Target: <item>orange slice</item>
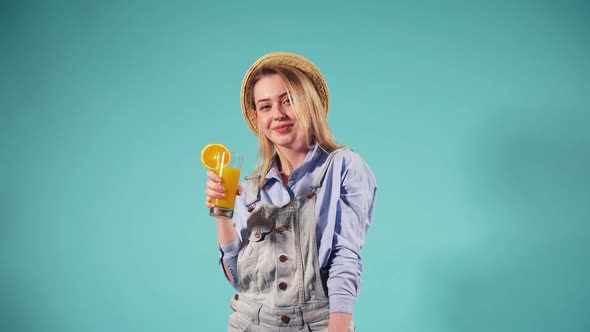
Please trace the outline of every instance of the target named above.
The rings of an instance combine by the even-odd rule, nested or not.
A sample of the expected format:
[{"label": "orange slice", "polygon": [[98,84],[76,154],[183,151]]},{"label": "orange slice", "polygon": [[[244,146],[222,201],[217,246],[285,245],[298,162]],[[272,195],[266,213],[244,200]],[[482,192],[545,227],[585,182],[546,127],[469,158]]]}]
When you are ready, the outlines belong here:
[{"label": "orange slice", "polygon": [[231,159],[231,155],[228,148],[222,144],[218,143],[210,143],[203,148],[201,152],[201,161],[206,168],[211,169],[215,169],[217,165],[217,156],[224,152],[226,153],[224,160],[224,167],[228,165]]}]

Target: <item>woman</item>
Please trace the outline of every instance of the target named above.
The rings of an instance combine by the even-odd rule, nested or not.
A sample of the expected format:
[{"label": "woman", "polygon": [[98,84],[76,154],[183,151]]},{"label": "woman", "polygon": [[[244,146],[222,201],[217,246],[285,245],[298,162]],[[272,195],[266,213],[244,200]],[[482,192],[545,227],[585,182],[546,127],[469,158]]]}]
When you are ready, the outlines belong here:
[{"label": "woman", "polygon": [[[229,302],[234,311],[229,320],[229,331],[354,331],[352,320],[353,307],[359,290],[362,267],[360,252],[372,217],[376,187],[374,176],[361,157],[353,151],[343,148],[336,143],[327,124],[329,97],[326,82],[317,67],[304,57],[292,53],[280,52],[265,55],[256,61],[247,72],[243,80],[241,92],[242,112],[246,122],[259,139],[259,166],[241,185],[243,191],[236,201],[233,219],[216,218],[216,222],[221,255],[221,262],[227,278],[238,292]],[[213,208],[211,198],[224,196],[218,175],[209,170],[206,194],[206,206]]]}]

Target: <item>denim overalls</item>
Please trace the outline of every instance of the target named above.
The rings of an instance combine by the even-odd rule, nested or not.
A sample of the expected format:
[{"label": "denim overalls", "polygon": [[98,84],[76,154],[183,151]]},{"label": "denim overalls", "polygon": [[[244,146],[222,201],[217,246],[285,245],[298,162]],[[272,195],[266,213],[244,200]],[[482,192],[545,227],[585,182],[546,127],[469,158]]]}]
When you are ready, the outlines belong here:
[{"label": "denim overalls", "polygon": [[[320,189],[327,170],[335,153],[333,151],[327,158],[307,194],[293,199],[286,205],[281,207],[259,203],[260,198],[257,178],[247,178],[246,193],[247,208],[250,212],[247,222],[247,228],[238,257],[238,280],[241,292],[229,301],[234,313],[229,317],[228,332],[245,331],[255,332],[262,331],[327,331],[329,316],[329,301],[327,295],[326,276],[320,274],[316,241],[315,205],[316,191]],[[350,331],[355,331],[352,322]]]}]

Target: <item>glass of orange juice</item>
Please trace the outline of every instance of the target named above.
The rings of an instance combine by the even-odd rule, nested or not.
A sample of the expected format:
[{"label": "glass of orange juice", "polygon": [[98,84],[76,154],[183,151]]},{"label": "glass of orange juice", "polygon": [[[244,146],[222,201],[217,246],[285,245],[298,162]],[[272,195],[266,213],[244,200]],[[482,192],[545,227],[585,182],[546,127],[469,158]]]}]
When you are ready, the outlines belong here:
[{"label": "glass of orange juice", "polygon": [[214,204],[214,207],[210,208],[210,215],[212,216],[226,218],[232,218],[234,209],[236,196],[238,188],[243,157],[240,153],[232,153],[231,157],[227,151],[221,151],[215,155],[216,164],[215,171],[217,175],[221,178],[221,185],[225,188],[224,192],[225,196],[221,198],[214,198],[210,201]]}]

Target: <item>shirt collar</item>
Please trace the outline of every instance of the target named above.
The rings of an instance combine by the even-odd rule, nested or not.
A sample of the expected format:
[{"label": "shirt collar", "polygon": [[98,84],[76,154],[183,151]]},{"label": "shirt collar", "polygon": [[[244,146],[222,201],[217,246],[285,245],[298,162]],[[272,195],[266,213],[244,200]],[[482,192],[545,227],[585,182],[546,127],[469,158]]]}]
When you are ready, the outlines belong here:
[{"label": "shirt collar", "polygon": [[[290,177],[290,181],[297,182],[309,169],[313,169],[314,166],[328,154],[323,148],[316,143],[308,151],[306,157],[299,167],[296,168],[292,173]],[[275,154],[270,168],[265,177],[267,180],[274,179],[278,181],[282,181],[278,168],[278,164],[277,160],[278,156]],[[265,185],[266,183],[269,181],[265,181]]]}]

